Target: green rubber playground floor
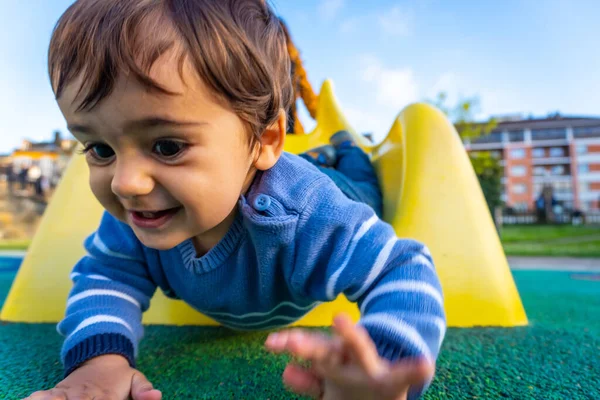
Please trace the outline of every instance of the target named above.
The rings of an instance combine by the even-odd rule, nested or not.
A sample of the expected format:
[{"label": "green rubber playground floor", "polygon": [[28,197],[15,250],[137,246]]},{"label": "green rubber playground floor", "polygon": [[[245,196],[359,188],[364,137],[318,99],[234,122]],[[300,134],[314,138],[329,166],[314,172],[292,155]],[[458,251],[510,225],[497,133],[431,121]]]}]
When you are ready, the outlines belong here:
[{"label": "green rubber playground floor", "polygon": [[[449,329],[438,363],[437,377],[424,399],[600,399],[600,281],[597,274],[564,272],[515,271],[514,276],[530,320],[529,327],[506,329],[488,328],[466,329]],[[220,328],[150,326],[140,348],[139,367],[163,394],[164,399],[287,399],[298,398],[284,389],[280,378],[287,359],[268,354],[262,349],[266,333],[237,334]],[[51,387],[61,379],[61,367],[58,355],[62,339],[57,333],[53,324],[0,324],[0,399],[21,399],[34,390]],[[15,272],[0,271],[0,305],[5,297]]]}]

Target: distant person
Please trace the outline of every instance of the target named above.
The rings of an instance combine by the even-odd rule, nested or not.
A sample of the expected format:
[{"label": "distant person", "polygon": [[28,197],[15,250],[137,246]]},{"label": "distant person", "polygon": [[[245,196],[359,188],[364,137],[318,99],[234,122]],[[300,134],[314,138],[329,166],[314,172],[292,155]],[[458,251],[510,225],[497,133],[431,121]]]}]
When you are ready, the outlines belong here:
[{"label": "distant person", "polygon": [[[86,254],[75,266],[66,316],[57,329],[66,337],[61,354],[66,377],[56,388],[34,394],[31,399],[78,398],[105,398],[108,390],[118,399],[155,400],[162,396],[135,367],[135,359],[143,333],[141,318],[157,288],[171,297],[180,299],[231,329],[283,329],[322,302],[330,302],[342,293],[363,308],[358,326],[344,316],[337,316],[332,336],[326,337],[312,330],[284,330],[269,336],[265,345],[271,352],[293,354],[313,363],[314,371],[293,362],[284,373],[285,384],[296,392],[329,399],[394,399],[419,397],[431,380],[446,328],[441,286],[428,249],[417,241],[397,238],[393,228],[377,216],[381,198],[375,172],[367,156],[344,130],[331,138],[331,146],[301,157],[282,151],[286,135],[286,113],[293,98],[289,58],[281,25],[266,0],[180,0],[171,2],[138,0],[77,0],[61,17],[53,33],[49,53],[50,79],[60,108],[75,137],[82,143],[89,168],[91,190],[105,210],[98,230],[85,241]],[[333,149],[335,157],[323,158],[319,154]]]},{"label": "distant person", "polygon": [[25,190],[27,188],[28,178],[27,180],[28,176],[29,169],[28,167],[24,167],[20,169],[18,177],[19,177],[20,186],[21,190]]},{"label": "distant person", "polygon": [[13,165],[11,164],[6,167],[6,173],[7,187],[10,194],[14,190],[13,186],[15,181],[16,181],[15,176],[13,169]]}]

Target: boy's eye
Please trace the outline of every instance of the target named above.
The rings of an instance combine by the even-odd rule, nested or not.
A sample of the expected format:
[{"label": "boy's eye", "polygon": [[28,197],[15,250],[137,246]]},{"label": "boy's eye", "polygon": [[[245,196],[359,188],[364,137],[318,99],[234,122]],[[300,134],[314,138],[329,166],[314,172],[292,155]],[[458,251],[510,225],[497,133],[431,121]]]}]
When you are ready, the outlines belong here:
[{"label": "boy's eye", "polygon": [[153,151],[158,155],[162,157],[168,158],[172,158],[179,154],[186,147],[184,143],[172,140],[159,140],[154,144]]},{"label": "boy's eye", "polygon": [[85,151],[90,151],[95,158],[102,160],[107,160],[115,155],[114,150],[106,144],[92,144],[87,147]]}]

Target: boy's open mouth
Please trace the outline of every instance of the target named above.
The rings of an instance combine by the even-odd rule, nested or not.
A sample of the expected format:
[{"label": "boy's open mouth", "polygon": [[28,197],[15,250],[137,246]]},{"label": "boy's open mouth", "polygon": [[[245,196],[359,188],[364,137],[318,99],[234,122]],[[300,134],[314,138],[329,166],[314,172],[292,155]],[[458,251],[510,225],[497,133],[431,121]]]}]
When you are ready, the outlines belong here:
[{"label": "boy's open mouth", "polygon": [[162,226],[171,219],[173,215],[179,211],[182,207],[175,207],[169,209],[153,211],[130,211],[131,218],[133,223],[138,226],[144,228],[158,228]]}]

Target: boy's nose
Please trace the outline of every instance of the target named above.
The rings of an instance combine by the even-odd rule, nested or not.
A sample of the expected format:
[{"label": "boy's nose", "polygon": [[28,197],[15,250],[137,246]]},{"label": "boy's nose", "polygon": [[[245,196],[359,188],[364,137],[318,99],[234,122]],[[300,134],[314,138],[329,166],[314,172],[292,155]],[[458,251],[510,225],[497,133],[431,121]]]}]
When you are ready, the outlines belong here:
[{"label": "boy's nose", "polygon": [[148,172],[145,171],[142,165],[135,165],[135,163],[122,163],[117,165],[116,170],[111,183],[111,188],[114,194],[122,198],[132,198],[150,194],[154,187],[154,181]]}]

